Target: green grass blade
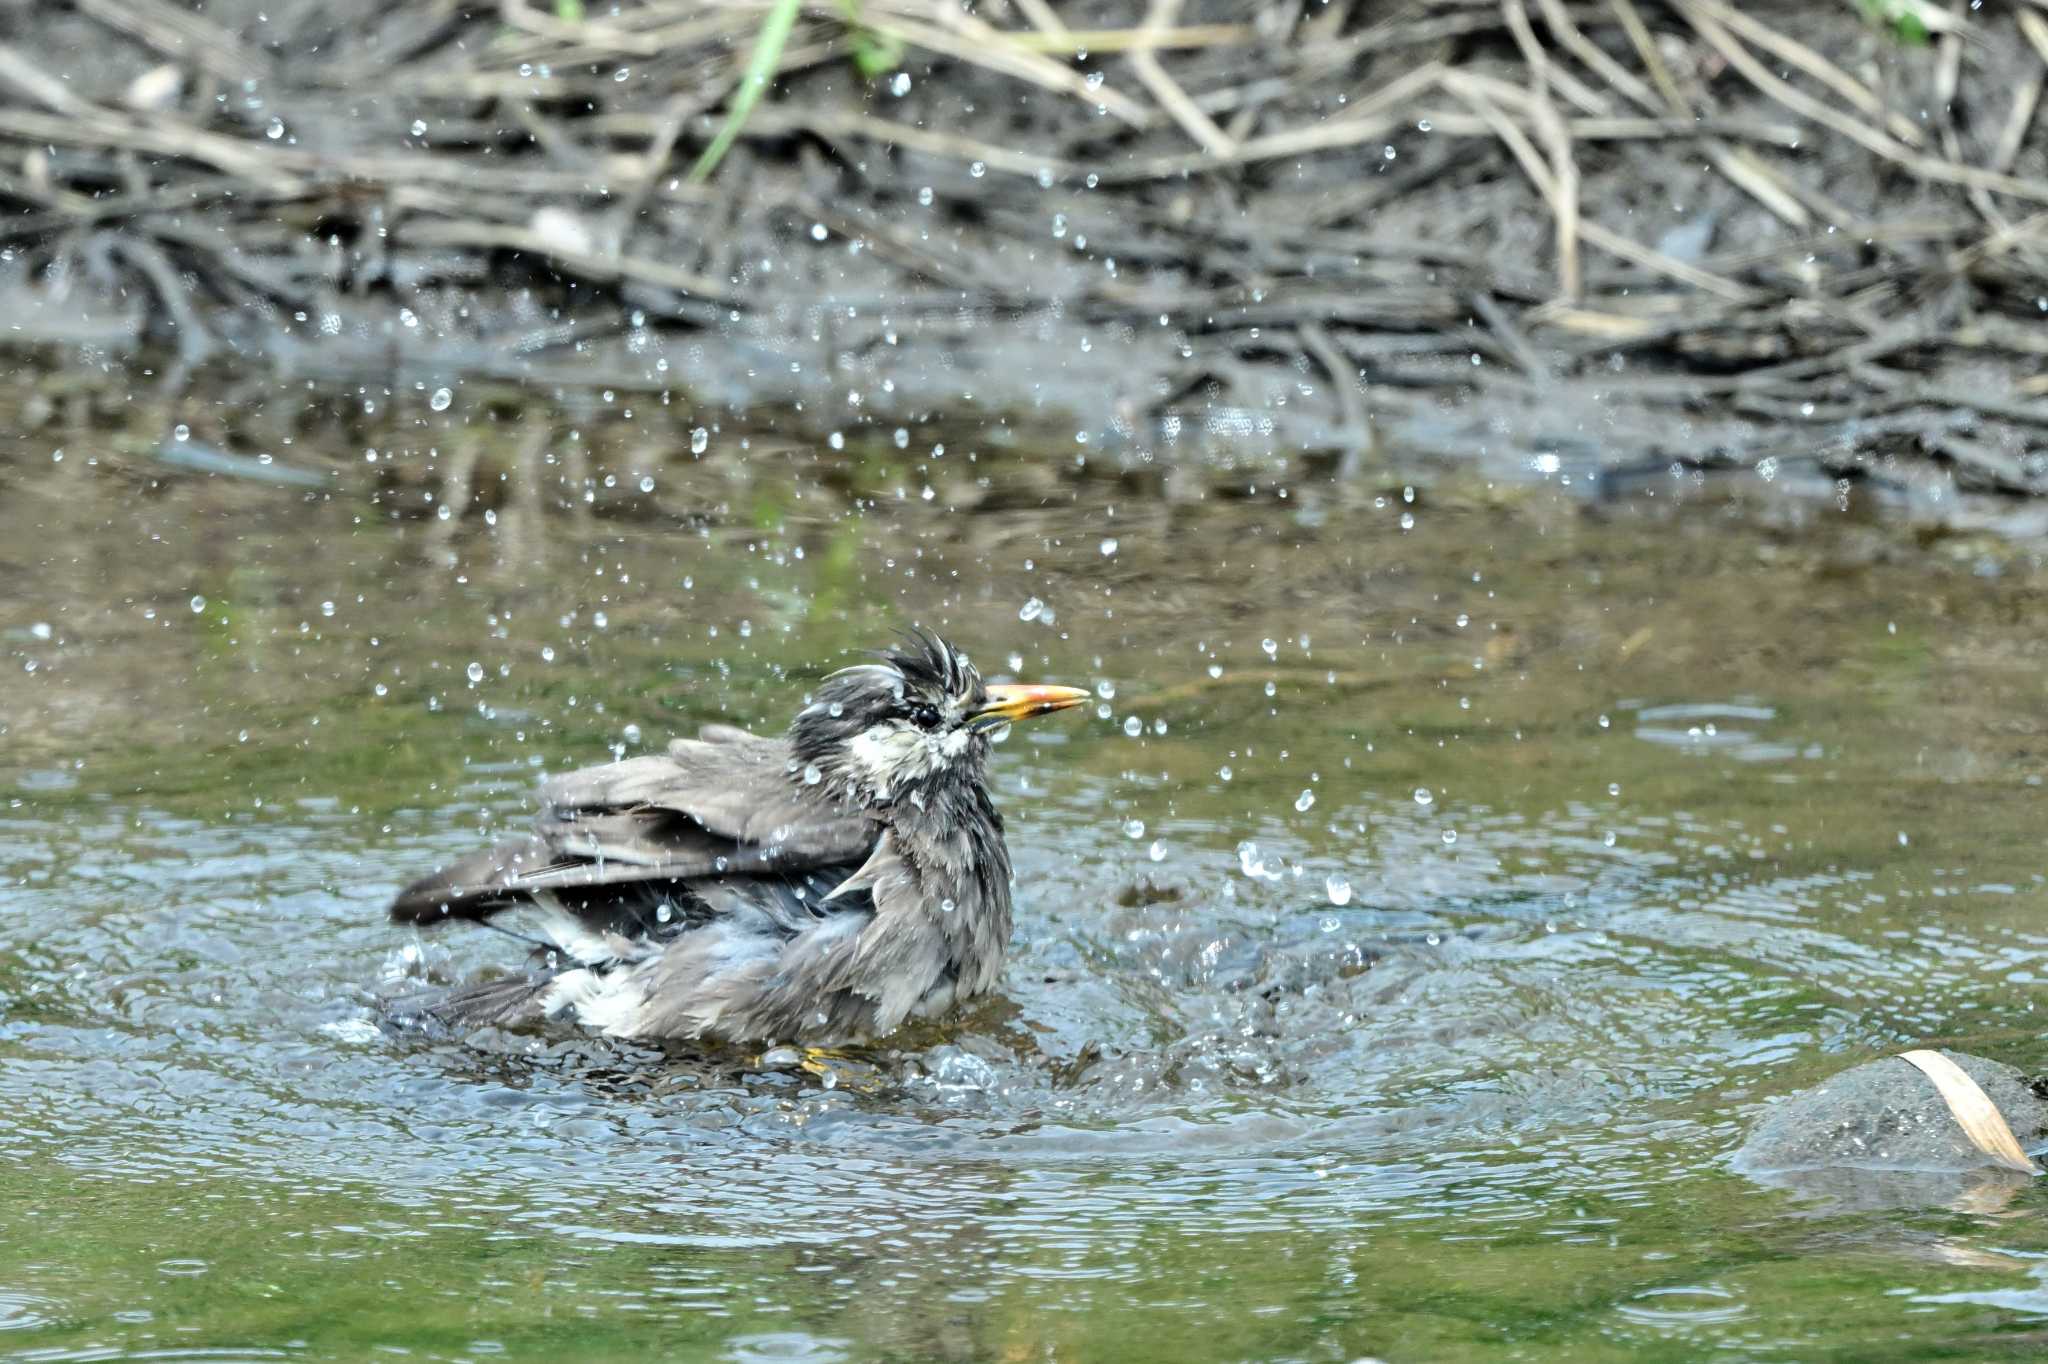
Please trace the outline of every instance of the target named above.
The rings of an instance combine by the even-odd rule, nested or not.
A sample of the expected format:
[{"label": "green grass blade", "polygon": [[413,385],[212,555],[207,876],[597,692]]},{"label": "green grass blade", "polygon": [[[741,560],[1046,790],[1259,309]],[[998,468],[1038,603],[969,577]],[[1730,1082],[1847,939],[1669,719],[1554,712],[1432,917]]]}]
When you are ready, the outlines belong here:
[{"label": "green grass blade", "polygon": [[744,76],[733,97],[724,123],[689,172],[688,180],[699,183],[710,175],[736,139],[752,110],[774,76],[803,0],[777,0],[762,21]]}]

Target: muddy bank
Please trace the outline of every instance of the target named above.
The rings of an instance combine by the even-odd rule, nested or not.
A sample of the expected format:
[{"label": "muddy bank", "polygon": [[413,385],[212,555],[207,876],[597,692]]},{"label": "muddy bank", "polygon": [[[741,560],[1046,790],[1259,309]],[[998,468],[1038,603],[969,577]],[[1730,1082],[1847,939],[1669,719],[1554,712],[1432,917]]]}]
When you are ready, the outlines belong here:
[{"label": "muddy bank", "polygon": [[1976,13],[1930,35],[1867,24],[1850,5],[1416,3],[1402,6],[1043,5],[813,7],[800,13],[767,92],[708,179],[688,173],[727,117],[767,7],[465,8],[89,0],[10,10],[0,22],[0,142],[7,150],[0,306],[15,340],[87,365],[138,353],[174,389],[204,367],[432,390],[476,378],[598,389],[748,416],[806,440],[943,418],[989,420],[1073,450],[1192,455],[1320,449],[1358,468],[1397,450],[1505,472],[1659,478],[1672,463],[1829,485],[1849,477],[1942,512],[1960,494],[2024,497],[2047,489],[2048,136],[2038,115],[2048,24],[2030,10]]}]

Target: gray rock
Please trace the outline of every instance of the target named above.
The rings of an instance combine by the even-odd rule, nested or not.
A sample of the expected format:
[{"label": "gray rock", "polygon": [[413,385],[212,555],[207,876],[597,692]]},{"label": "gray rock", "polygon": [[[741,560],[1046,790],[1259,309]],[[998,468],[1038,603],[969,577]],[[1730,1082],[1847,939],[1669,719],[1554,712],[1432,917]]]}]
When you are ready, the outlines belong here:
[{"label": "gray rock", "polygon": [[[1850,1069],[1820,1084],[1774,1102],[1765,1110],[1730,1163],[1737,1172],[1756,1175],[1803,1171],[1852,1170],[1957,1174],[1993,1165],[1965,1136],[1931,1081],[1906,1060],[1888,1056]],[[2021,1146],[2031,1153],[2048,1144],[2048,1104],[2027,1077],[2011,1066],[1967,1054],[1942,1051],[1980,1085],[2005,1116]]]}]

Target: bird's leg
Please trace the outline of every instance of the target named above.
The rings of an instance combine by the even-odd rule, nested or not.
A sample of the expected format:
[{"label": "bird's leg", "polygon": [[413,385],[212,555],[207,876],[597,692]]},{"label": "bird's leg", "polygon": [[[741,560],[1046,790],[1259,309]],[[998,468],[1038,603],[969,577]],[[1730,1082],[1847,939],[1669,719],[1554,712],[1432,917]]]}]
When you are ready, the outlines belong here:
[{"label": "bird's leg", "polygon": [[886,1077],[881,1069],[870,1062],[844,1049],[825,1047],[803,1047],[797,1067],[818,1078],[826,1089],[845,1087],[859,1092],[870,1093],[880,1089]]}]

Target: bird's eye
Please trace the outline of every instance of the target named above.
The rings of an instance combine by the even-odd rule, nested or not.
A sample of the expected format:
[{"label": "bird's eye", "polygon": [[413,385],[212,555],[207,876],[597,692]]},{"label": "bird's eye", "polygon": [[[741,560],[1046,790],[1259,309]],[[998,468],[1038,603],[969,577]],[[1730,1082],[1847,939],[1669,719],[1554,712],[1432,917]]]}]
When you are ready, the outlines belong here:
[{"label": "bird's eye", "polygon": [[939,717],[936,708],[928,704],[920,703],[912,703],[908,708],[908,716],[912,723],[920,728],[930,729],[938,727]]}]

